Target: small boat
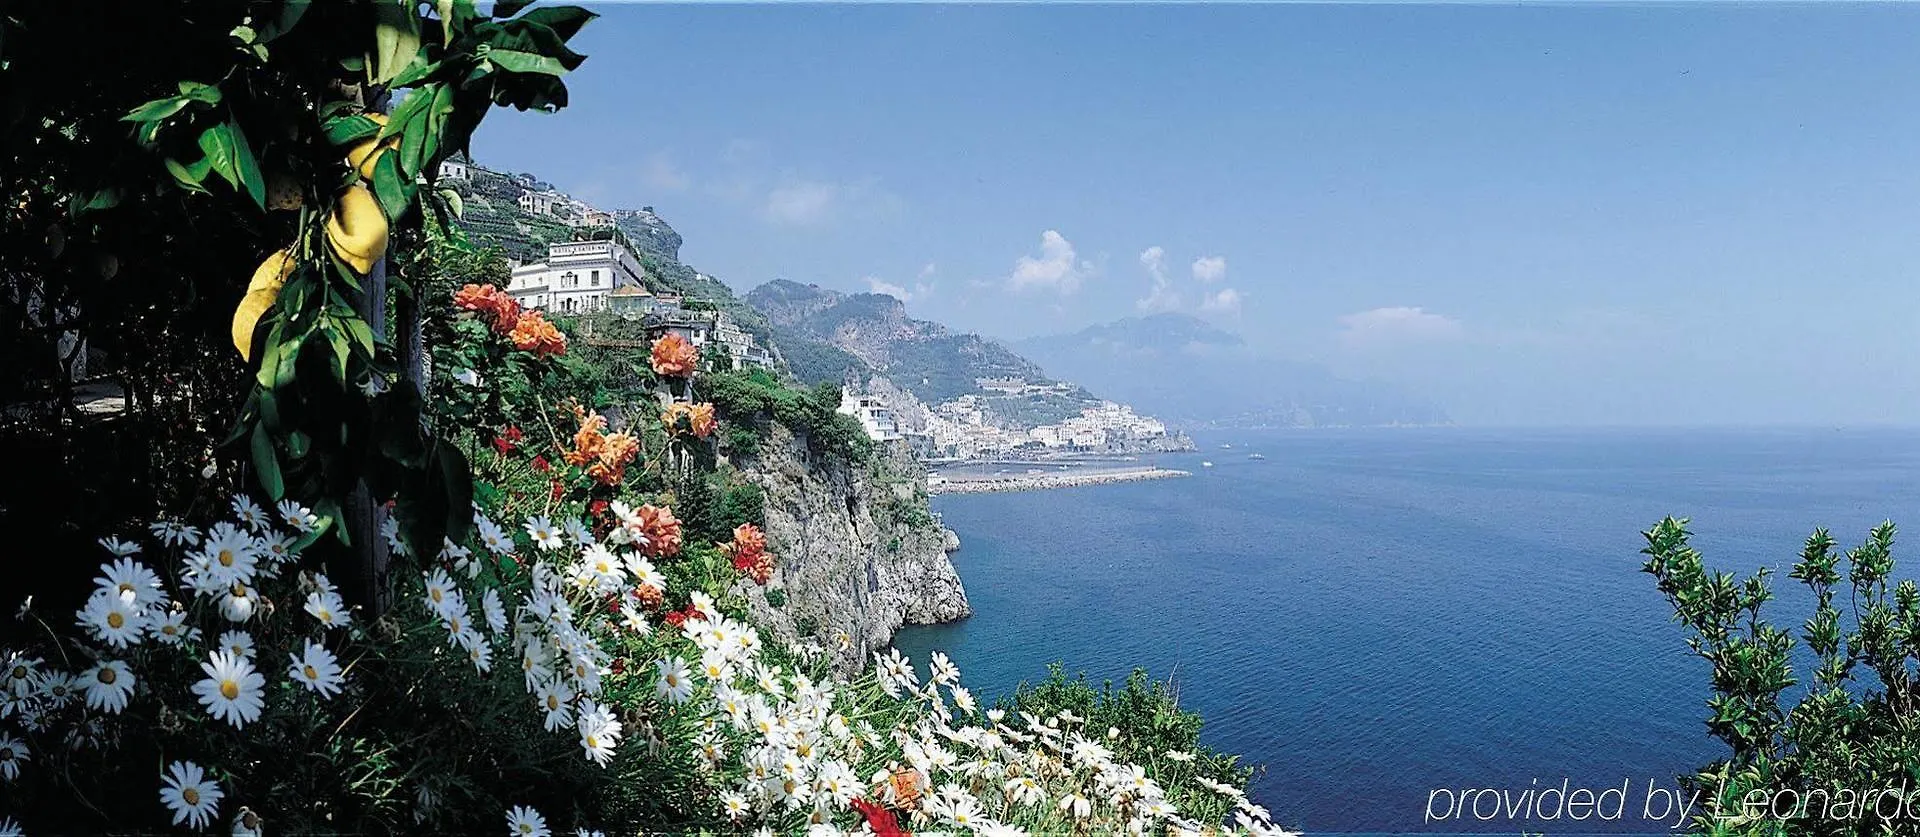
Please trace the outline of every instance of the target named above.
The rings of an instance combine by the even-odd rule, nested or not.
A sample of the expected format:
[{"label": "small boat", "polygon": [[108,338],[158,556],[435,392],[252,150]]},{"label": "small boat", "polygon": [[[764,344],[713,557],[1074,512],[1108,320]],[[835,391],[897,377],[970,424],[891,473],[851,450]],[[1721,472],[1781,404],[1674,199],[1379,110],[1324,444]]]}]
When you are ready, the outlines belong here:
[{"label": "small boat", "polygon": [[1266,458],[1264,454],[1258,453],[1254,453],[1249,455],[1249,459],[1254,460],[1265,460]]},{"label": "small boat", "polygon": [[1231,443],[1222,443],[1220,446],[1221,449],[1230,449],[1233,447]]},{"label": "small boat", "polygon": [[1214,466],[1214,463],[1210,461],[1204,461],[1201,463],[1202,467],[1210,468]]}]

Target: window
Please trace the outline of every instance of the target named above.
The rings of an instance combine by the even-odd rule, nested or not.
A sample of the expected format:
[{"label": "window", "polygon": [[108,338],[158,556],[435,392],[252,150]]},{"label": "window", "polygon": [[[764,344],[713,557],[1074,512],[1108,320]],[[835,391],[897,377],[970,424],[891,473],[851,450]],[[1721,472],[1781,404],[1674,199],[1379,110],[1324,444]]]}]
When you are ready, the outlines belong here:
[{"label": "window", "polygon": [[563,288],[573,288],[578,286],[578,277],[576,272],[568,271],[561,276],[561,284]]},{"label": "window", "polygon": [[591,273],[591,286],[596,287],[600,286],[600,270],[593,270]]}]

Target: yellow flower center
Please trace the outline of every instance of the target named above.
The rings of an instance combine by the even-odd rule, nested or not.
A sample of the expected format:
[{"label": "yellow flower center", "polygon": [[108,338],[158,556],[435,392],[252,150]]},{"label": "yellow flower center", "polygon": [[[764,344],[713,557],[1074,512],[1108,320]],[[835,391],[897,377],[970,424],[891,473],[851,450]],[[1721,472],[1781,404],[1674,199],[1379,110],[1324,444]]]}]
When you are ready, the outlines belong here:
[{"label": "yellow flower center", "polygon": [[11,677],[14,679],[24,679],[27,677],[28,673],[27,669],[23,666],[17,666],[12,670]]},{"label": "yellow flower center", "polygon": [[589,734],[586,738],[587,747],[591,749],[598,749],[597,737],[593,735]]},{"label": "yellow flower center", "polygon": [[235,557],[231,550],[222,549],[218,554],[217,559],[222,566],[231,567],[234,563]]},{"label": "yellow flower center", "polygon": [[124,593],[132,593],[136,591],[136,589],[130,582],[123,582],[118,585],[119,592]]},{"label": "yellow flower center", "polygon": [[111,612],[107,614],[106,621],[109,627],[117,630],[123,627],[125,623],[125,619],[124,615],[118,612]]},{"label": "yellow flower center", "polygon": [[314,666],[310,665],[303,666],[303,673],[306,678],[310,680],[317,681],[319,676]]},{"label": "yellow flower center", "polygon": [[234,680],[228,679],[222,681],[219,690],[222,696],[228,700],[235,700],[239,696],[240,690],[238,685]]},{"label": "yellow flower center", "polygon": [[110,685],[114,683],[117,677],[116,671],[111,668],[102,668],[97,675],[97,680],[103,684]]},{"label": "yellow flower center", "polygon": [[549,695],[547,699],[547,703],[549,710],[557,710],[559,707],[559,701],[556,695]]},{"label": "yellow flower center", "polygon": [[189,806],[197,806],[200,800],[200,794],[196,788],[188,787],[183,790],[181,795],[184,802]]},{"label": "yellow flower center", "polygon": [[435,603],[441,602],[443,597],[441,591],[438,587],[430,588],[430,596]]}]

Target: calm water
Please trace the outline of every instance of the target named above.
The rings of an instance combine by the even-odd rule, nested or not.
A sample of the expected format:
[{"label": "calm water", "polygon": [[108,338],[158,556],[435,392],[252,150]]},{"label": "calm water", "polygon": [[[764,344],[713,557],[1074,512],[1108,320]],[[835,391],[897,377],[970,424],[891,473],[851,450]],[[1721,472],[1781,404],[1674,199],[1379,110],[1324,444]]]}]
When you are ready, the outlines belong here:
[{"label": "calm water", "polygon": [[[1721,569],[1778,568],[1780,582],[1811,527],[1825,524],[1848,546],[1883,518],[1920,523],[1920,432],[1867,430],[1509,431],[1439,429],[1217,433],[1200,439],[1201,453],[1156,457],[1161,464],[1195,470],[1194,478],[1041,492],[943,497],[936,506],[964,543],[955,558],[976,614],[964,623],[904,630],[895,644],[920,661],[931,648],[949,652],[974,688],[990,695],[1043,676],[1050,661],[1116,680],[1137,664],[1178,682],[1184,703],[1206,715],[1205,741],[1264,766],[1253,789],[1280,822],[1320,832],[1660,831],[1641,817],[1648,779],[1663,783],[1721,754],[1702,726],[1707,666],[1686,652],[1682,630],[1640,567],[1641,532],[1667,513],[1691,517],[1696,544]],[[1434,788],[1559,786],[1598,788],[1633,784],[1621,822],[1576,828],[1541,822],[1424,822]],[[1789,594],[1774,613],[1799,624],[1804,598]]]}]

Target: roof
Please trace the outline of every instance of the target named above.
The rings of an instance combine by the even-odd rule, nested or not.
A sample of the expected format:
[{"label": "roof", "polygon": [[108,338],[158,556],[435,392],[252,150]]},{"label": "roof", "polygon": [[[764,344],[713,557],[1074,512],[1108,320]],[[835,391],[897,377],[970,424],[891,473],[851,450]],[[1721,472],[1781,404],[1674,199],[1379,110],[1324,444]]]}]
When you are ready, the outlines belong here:
[{"label": "roof", "polygon": [[651,296],[652,294],[644,288],[632,285],[627,285],[615,289],[610,292],[608,296],[617,297]]}]

